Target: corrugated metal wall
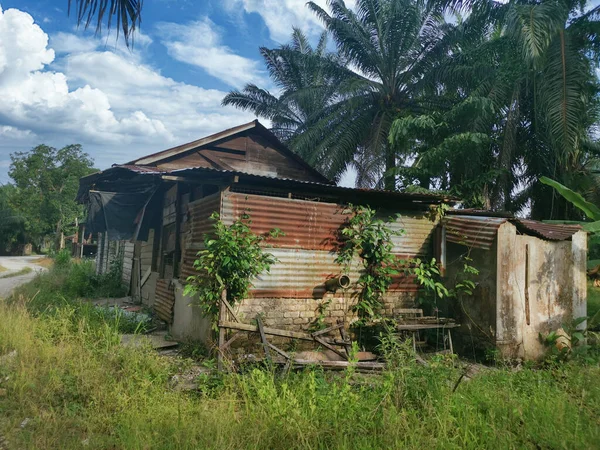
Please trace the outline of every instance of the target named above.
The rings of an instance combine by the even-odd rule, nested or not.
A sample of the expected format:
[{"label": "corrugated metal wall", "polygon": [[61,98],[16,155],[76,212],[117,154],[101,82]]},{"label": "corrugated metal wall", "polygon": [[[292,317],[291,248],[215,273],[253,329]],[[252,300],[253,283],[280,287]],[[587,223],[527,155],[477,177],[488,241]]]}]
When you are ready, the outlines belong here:
[{"label": "corrugated metal wall", "polygon": [[187,277],[196,273],[196,271],[193,266],[198,251],[203,248],[205,234],[210,233],[214,222],[210,219],[210,215],[215,212],[219,212],[221,203],[221,194],[220,192],[189,203],[188,208],[189,213],[187,230],[186,235],[182,236],[183,249],[182,256],[182,262],[180,272],[180,280],[185,281]]},{"label": "corrugated metal wall", "polygon": [[[271,269],[270,273],[261,276],[256,282],[252,293],[253,297],[308,298],[322,294],[322,285],[325,280],[340,273],[341,267],[334,262],[337,232],[346,219],[342,206],[334,204],[227,192],[223,192],[222,214],[224,221],[230,222],[245,212],[250,213],[253,230],[257,233],[264,233],[273,228],[280,228],[286,235],[273,241],[274,248],[268,250],[280,260]],[[394,223],[391,228],[404,229],[405,233],[401,236],[394,237],[394,252],[401,257],[422,257],[429,254],[431,241],[436,224],[432,222],[424,215],[407,212]],[[417,291],[417,286],[411,278],[401,276],[396,280],[394,291]],[[355,269],[351,275],[353,280],[358,279],[358,273]]]}]

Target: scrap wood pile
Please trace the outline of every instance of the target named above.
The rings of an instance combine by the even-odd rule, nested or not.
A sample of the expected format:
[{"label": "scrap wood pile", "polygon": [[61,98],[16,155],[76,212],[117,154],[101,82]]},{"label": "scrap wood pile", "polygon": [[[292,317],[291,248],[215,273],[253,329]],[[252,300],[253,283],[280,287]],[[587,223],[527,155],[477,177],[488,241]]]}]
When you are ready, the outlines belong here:
[{"label": "scrap wood pile", "polygon": [[[218,326],[219,330],[218,352],[219,368],[223,369],[223,360],[226,356],[232,344],[246,332],[259,333],[266,359],[284,365],[289,368],[299,368],[309,365],[319,365],[330,370],[341,370],[352,364],[355,369],[361,372],[379,371],[385,368],[385,363],[370,361],[364,361],[352,362],[348,361],[352,344],[344,328],[343,322],[312,333],[285,330],[264,326],[259,314],[256,318],[256,325],[242,323],[238,318],[224,295],[222,297]],[[324,347],[339,357],[339,361],[316,359],[306,359],[298,358],[286,352],[269,341],[268,336],[275,336],[308,341],[312,341]],[[325,335],[339,331],[339,338]],[[233,331],[232,335],[226,340],[226,334],[228,330]]]}]

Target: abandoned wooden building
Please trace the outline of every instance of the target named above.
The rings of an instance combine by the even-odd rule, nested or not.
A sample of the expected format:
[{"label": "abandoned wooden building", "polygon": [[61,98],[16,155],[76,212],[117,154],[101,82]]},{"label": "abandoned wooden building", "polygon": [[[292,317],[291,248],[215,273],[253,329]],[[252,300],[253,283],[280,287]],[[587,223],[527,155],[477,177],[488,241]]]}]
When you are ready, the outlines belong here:
[{"label": "abandoned wooden building", "polygon": [[[123,283],[129,287],[131,296],[151,308],[170,326],[171,334],[178,339],[208,340],[211,328],[193,299],[182,295],[186,278],[194,273],[193,263],[212,224],[209,216],[216,211],[227,224],[247,211],[251,215],[253,232],[262,233],[278,227],[286,234],[273,242],[269,251],[279,260],[268,273],[255,280],[250,296],[234,307],[237,315],[249,321],[261,312],[265,326],[300,331],[306,330],[319,314],[319,306],[327,298],[326,321],[349,319],[355,287],[335,293],[325,293],[324,282],[341,273],[341,267],[334,262],[339,229],[346,219],[343,212],[348,203],[370,205],[384,217],[400,214],[390,225],[392,229],[403,229],[405,234],[393,237],[394,253],[400,257],[446,258],[451,272],[450,256],[456,241],[451,240],[454,216],[442,224],[430,214],[432,207],[455,202],[447,196],[427,193],[407,193],[340,187],[327,179],[287,148],[257,120],[193,142],[118,165],[81,179],[78,198],[90,208],[88,228],[98,232],[97,272],[105,272],[115,260],[122,264]],[[529,280],[539,279],[535,294],[531,291],[528,301],[535,302],[546,291],[550,296],[543,301],[571,303],[573,307],[546,309],[554,324],[580,313],[585,300],[585,233],[569,229],[564,239],[546,244],[530,243]],[[481,256],[483,266],[503,266],[475,292],[476,298],[485,286],[497,283],[493,290],[484,294],[489,299],[475,307],[496,309],[508,307],[500,299],[505,289],[513,289],[511,307],[524,311],[524,302],[517,306],[517,277],[508,273],[521,269],[515,264],[508,268],[500,258],[507,258],[501,239],[502,224],[494,232],[485,235],[488,243],[496,249]],[[414,305],[419,296],[419,286],[412,276],[398,276],[385,298],[383,314],[390,317]],[[570,281],[572,296],[550,286],[561,282],[536,274],[560,259],[563,273],[584,273]],[[501,334],[513,332],[507,323],[532,321],[534,312],[513,314],[501,329],[493,319],[497,313],[489,312],[489,323],[495,331],[498,344],[507,339]],[[354,282],[358,277],[356,271],[349,276]],[[566,261],[567,247],[574,249]],[[527,228],[518,228],[519,233],[527,233]],[[541,329],[535,318],[536,332]]]}]

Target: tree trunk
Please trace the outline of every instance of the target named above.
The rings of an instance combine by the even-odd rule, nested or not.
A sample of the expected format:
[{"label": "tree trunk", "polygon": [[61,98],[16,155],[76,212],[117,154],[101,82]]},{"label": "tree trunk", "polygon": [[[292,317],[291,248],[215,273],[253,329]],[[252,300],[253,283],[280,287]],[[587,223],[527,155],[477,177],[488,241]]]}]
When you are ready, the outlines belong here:
[{"label": "tree trunk", "polygon": [[385,146],[385,164],[384,185],[384,189],[387,190],[392,191],[396,190],[396,175],[390,172],[396,168],[396,154],[393,147],[389,144]]}]

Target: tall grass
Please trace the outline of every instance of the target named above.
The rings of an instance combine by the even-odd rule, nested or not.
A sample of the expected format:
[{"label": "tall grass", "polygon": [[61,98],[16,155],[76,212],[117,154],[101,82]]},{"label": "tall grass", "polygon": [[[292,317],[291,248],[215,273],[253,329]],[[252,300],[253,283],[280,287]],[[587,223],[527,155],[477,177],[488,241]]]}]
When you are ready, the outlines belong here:
[{"label": "tall grass", "polygon": [[192,361],[161,357],[149,347],[134,348],[120,346],[120,321],[95,313],[96,309],[75,297],[97,294],[96,281],[89,281],[91,265],[59,264],[17,292],[11,302],[0,302],[0,444],[5,437],[11,448],[54,449],[318,449],[433,448],[456,449],[558,448],[581,449],[597,448],[600,441],[600,367],[594,359],[557,364],[544,369],[527,367],[515,373],[509,368],[486,372],[454,389],[461,372],[452,358],[438,357],[427,367],[417,366],[402,345],[386,340],[389,369],[379,375],[359,375],[350,370],[335,374],[313,369],[292,373],[250,367],[242,374],[204,375],[198,379],[198,391],[181,392],[172,385],[172,376],[188,368]]},{"label": "tall grass", "polygon": [[591,319],[588,325],[591,328],[600,330],[600,288],[594,287],[591,281],[588,284],[587,311],[587,316]]},{"label": "tall grass", "polygon": [[408,358],[400,361],[380,376],[365,376],[351,373],[329,374],[316,370],[285,374],[251,368],[245,373],[199,378],[200,391],[187,394],[171,388],[170,377],[189,363],[162,357],[149,348],[120,347],[117,330],[106,323],[89,322],[69,305],[55,309],[54,313],[34,316],[28,311],[26,300],[9,305],[0,303],[0,388],[6,390],[0,398],[0,433],[16,448],[57,449],[85,448],[96,449],[117,448],[121,449],[362,448],[595,448],[600,440],[600,370],[598,365],[566,364],[547,370],[524,369],[516,373],[506,369],[485,374],[452,390],[460,372],[442,358],[428,367],[415,366]]}]

